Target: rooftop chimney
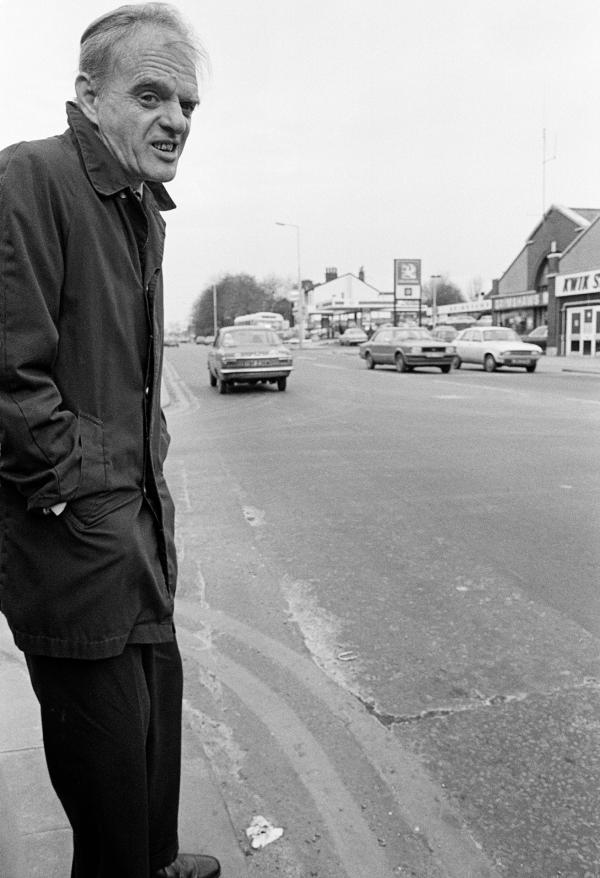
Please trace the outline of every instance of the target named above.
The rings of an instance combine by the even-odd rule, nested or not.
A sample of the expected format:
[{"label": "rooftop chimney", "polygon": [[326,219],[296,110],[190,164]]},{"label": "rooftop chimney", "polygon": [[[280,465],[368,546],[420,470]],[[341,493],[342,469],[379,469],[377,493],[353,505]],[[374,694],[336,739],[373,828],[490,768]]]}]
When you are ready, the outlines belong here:
[{"label": "rooftop chimney", "polygon": [[325,269],[325,281],[326,283],[331,281],[337,279],[338,275],[337,267],[329,267]]}]

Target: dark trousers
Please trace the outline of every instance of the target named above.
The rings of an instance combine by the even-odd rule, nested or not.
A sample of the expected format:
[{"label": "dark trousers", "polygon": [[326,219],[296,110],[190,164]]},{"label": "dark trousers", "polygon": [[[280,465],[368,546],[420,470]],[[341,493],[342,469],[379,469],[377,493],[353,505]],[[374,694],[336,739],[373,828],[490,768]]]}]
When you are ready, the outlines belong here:
[{"label": "dark trousers", "polygon": [[128,645],[120,656],[101,660],[79,660],[26,656],[33,688],[40,703],[45,753],[51,781],[73,829],[73,852],[72,878],[148,878],[178,855],[177,825],[181,752],[182,664],[176,642],[161,644]]}]

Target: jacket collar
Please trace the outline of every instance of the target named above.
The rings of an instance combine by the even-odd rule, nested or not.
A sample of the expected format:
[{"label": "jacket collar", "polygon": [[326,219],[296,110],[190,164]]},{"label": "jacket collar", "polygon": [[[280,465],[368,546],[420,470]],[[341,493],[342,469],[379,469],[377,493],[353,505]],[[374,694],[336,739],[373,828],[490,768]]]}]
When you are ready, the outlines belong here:
[{"label": "jacket collar", "polygon": [[[96,191],[105,196],[113,195],[120,191],[131,188],[123,170],[96,133],[94,127],[74,102],[68,101],[66,107],[68,123],[79,146],[86,171],[89,178]],[[144,184],[152,191],[159,210],[168,210],[176,207],[162,183],[148,182]]]}]

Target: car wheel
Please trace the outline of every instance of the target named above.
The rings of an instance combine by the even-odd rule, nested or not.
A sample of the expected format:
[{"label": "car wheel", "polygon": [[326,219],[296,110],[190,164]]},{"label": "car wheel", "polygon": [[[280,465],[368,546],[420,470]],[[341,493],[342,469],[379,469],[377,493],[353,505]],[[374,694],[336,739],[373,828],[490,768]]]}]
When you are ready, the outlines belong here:
[{"label": "car wheel", "polygon": [[222,377],[217,377],[216,381],[216,385],[219,393],[223,395],[227,393],[228,389],[227,383]]},{"label": "car wheel", "polygon": [[452,366],[455,369],[460,369],[462,362],[459,356],[457,355],[453,357]]},{"label": "car wheel", "polygon": [[217,380],[213,373],[209,370],[209,382],[211,387],[215,387],[217,383]]},{"label": "car wheel", "polygon": [[371,354],[370,353],[366,353],[365,358],[365,360],[367,368],[371,370],[375,368],[375,362]]},{"label": "car wheel", "polygon": [[484,359],[483,367],[486,372],[493,372],[497,369],[497,365],[493,355],[487,354]]},{"label": "car wheel", "polygon": [[402,372],[408,372],[409,368],[406,363],[404,356],[398,351],[395,356],[395,364],[397,371]]},{"label": "car wheel", "polygon": [[440,368],[442,373],[447,374],[450,372],[451,368],[451,364],[441,365]]},{"label": "car wheel", "polygon": [[282,392],[286,390],[287,382],[287,377],[284,376],[277,379],[277,389]]},{"label": "car wheel", "polygon": [[531,373],[535,372],[537,366],[537,362],[533,362],[526,367],[526,372]]}]

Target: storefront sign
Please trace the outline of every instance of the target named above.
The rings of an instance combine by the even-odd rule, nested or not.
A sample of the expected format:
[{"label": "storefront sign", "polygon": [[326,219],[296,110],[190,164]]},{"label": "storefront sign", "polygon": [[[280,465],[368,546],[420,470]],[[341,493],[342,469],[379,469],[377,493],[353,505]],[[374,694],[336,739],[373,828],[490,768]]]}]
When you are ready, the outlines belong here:
[{"label": "storefront sign", "polygon": [[493,310],[496,311],[517,309],[527,307],[538,307],[548,304],[548,293],[546,291],[539,293],[534,292],[511,296],[494,297],[493,302]]},{"label": "storefront sign", "polygon": [[557,275],[556,279],[555,294],[558,297],[562,297],[590,292],[600,292],[600,269],[590,271],[567,275]]},{"label": "storefront sign", "polygon": [[416,308],[421,297],[421,259],[394,259],[394,299],[406,302],[414,302]]}]

